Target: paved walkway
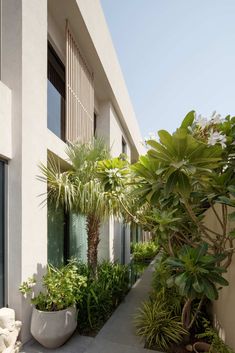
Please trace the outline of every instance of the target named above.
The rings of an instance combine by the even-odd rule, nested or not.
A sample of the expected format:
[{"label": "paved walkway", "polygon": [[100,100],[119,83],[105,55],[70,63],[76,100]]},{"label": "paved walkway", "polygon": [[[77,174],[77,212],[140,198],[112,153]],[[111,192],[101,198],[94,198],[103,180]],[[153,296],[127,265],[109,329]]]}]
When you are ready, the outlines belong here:
[{"label": "paved walkway", "polygon": [[[152,263],[145,271],[140,279],[135,284],[124,300],[119,306],[114,313],[106,323],[95,338],[81,336],[75,333],[71,339],[63,346],[57,349],[56,348],[56,353],[153,353],[153,350],[144,349],[144,343],[140,341],[139,337],[136,336],[133,321],[133,317],[135,314],[142,301],[146,300],[151,286],[152,275],[154,267],[154,263]],[[52,353],[52,350],[45,349],[35,342],[31,342],[26,345],[21,353]]]}]

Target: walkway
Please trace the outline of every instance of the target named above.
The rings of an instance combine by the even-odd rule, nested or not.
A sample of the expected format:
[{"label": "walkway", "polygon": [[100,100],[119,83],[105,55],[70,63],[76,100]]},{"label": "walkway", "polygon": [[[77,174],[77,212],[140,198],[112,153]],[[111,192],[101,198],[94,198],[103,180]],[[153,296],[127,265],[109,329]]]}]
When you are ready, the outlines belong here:
[{"label": "walkway", "polygon": [[[95,338],[81,336],[76,334],[63,346],[57,349],[56,348],[56,353],[152,353],[155,351],[144,349],[144,345],[135,334],[135,329],[133,323],[133,317],[141,303],[148,298],[148,294],[151,287],[152,273],[153,273],[154,263],[151,263],[142,276],[135,284],[124,300],[109,319]],[[43,348],[37,342],[31,342],[26,345],[21,353],[51,353],[54,351]]]}]

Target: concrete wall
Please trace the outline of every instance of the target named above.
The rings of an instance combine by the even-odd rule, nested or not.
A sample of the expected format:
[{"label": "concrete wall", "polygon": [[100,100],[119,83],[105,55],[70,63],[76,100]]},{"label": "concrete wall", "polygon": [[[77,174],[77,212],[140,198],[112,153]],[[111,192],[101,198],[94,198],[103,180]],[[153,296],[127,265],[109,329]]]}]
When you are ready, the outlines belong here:
[{"label": "concrete wall", "polygon": [[8,172],[8,262],[8,296],[7,301],[8,305],[16,310],[17,317],[23,321],[22,336],[23,341],[29,339],[30,306],[24,300],[18,289],[21,282],[34,274],[41,276],[47,262],[47,209],[40,207],[40,194],[45,194],[47,190],[46,185],[36,179],[39,173],[38,162],[46,163],[47,151],[46,146],[47,118],[47,5],[46,1],[30,0],[32,1],[3,0],[2,5],[2,81],[12,90],[12,159],[9,163]]},{"label": "concrete wall", "polygon": [[[235,321],[235,308],[234,304],[235,292],[235,255],[227,273],[223,276],[229,281],[229,286],[222,289],[219,294],[219,299],[213,303],[214,321],[215,326],[219,331],[220,335],[225,341],[225,342],[235,350],[235,337],[234,333]],[[217,219],[214,214],[211,208],[206,213],[205,222],[207,226],[211,229],[215,231],[221,231],[221,227]],[[228,232],[235,228],[235,222],[228,222]],[[221,205],[216,205],[217,212],[221,215]]]},{"label": "concrete wall", "polygon": [[[100,5],[98,1],[55,0],[2,0],[1,56],[0,109],[0,155],[9,160],[8,166],[7,215],[7,272],[6,281],[7,293],[6,304],[16,310],[17,319],[24,321],[21,338],[24,342],[30,338],[29,328],[31,308],[19,292],[19,285],[30,276],[34,274],[40,279],[47,263],[47,208],[39,206],[44,197],[38,195],[46,195],[47,186],[36,178],[40,172],[38,166],[40,162],[46,164],[48,151],[65,161],[65,144],[47,129],[47,44],[48,36],[57,49],[57,53],[64,62],[65,56],[65,44],[64,39],[65,18],[69,18],[75,27],[75,32],[88,39],[83,44],[83,53],[90,53],[88,61],[97,63],[97,67],[93,67],[95,76],[99,75],[97,79],[105,89],[97,89],[96,94],[100,98],[105,90],[104,101],[96,99],[96,108],[98,112],[98,135],[103,136],[112,150],[112,156],[118,156],[122,151],[122,135],[127,143],[127,154],[133,159],[141,148],[139,144],[141,137],[131,104],[112,44]],[[111,219],[103,226],[100,256],[112,260],[120,259],[121,225]],[[126,261],[129,262],[129,227],[126,229]],[[47,3],[50,10],[48,14]]]},{"label": "concrete wall", "polygon": [[[114,108],[110,102],[102,102],[99,106],[99,114],[97,120],[97,135],[104,138],[107,144],[111,150],[111,155],[114,157],[118,157],[122,152],[122,139],[123,137],[126,143],[127,155],[131,159],[131,147],[125,132],[122,127],[120,121],[116,112]],[[101,232],[99,248],[99,260],[106,259],[112,261],[122,261],[123,239],[122,223],[112,218],[103,225]],[[125,234],[125,262],[129,264],[130,258],[130,228],[127,224]]]},{"label": "concrete wall", "polygon": [[85,23],[101,62],[107,78],[109,82],[111,91],[112,91],[113,104],[119,115],[119,118],[127,133],[132,146],[132,155],[133,159],[138,158],[138,154],[146,154],[142,144],[142,137],[138,126],[133,108],[116,54],[104,15],[102,9],[101,5],[99,0],[76,0]]},{"label": "concrete wall", "polygon": [[8,159],[12,158],[12,124],[11,107],[12,109],[11,100],[11,90],[5,85],[0,81],[0,156],[4,158],[4,159]]}]

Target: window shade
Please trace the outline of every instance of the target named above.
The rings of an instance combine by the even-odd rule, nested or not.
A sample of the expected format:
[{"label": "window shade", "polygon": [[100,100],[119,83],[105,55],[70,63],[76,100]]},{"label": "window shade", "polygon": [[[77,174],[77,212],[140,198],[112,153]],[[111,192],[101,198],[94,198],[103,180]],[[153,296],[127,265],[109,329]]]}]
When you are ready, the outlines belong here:
[{"label": "window shade", "polygon": [[70,26],[67,20],[66,29],[66,103],[66,140],[73,143],[77,141],[82,142],[87,142],[92,138],[94,126],[93,120],[94,110],[94,92],[93,75],[89,69],[79,49],[79,47],[73,35]]}]

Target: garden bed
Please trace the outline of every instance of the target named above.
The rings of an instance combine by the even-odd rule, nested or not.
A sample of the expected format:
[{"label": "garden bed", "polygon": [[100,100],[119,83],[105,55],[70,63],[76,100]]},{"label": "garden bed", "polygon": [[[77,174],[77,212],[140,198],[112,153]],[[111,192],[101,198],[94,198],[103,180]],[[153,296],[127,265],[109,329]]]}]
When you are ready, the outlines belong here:
[{"label": "garden bed", "polygon": [[86,265],[80,265],[80,273],[88,277],[87,286],[83,294],[81,302],[78,305],[78,330],[80,334],[92,337],[96,336],[97,334],[123,300],[133,285],[137,281],[148,266],[148,263],[136,263],[132,261],[129,265],[114,264],[109,262],[103,262],[98,267],[96,279],[91,275],[90,271]]}]

